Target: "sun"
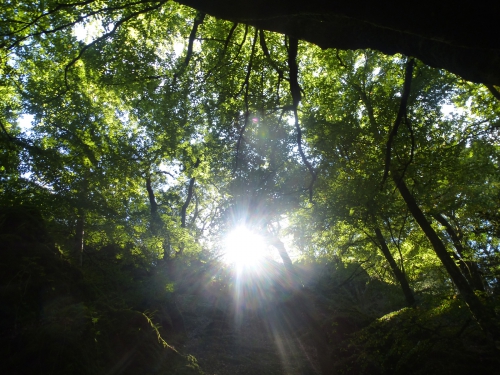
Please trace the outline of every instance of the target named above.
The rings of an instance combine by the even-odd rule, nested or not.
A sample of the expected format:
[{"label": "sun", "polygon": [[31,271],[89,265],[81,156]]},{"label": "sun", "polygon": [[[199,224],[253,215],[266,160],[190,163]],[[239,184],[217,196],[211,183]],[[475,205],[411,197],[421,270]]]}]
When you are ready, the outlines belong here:
[{"label": "sun", "polygon": [[225,252],[224,259],[226,263],[235,265],[238,267],[251,267],[257,265],[264,257],[266,253],[266,245],[263,237],[248,228],[244,226],[239,226],[227,234],[224,243],[224,248]]}]

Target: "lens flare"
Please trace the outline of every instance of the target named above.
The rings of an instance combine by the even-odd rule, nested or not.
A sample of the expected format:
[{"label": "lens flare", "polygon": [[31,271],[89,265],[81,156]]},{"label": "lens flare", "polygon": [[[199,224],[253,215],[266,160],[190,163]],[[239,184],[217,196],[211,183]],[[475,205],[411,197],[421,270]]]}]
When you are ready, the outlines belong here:
[{"label": "lens flare", "polygon": [[251,267],[256,265],[264,258],[266,251],[266,247],[264,239],[258,234],[243,226],[239,226],[232,231],[226,236],[225,243],[225,259],[226,263],[233,264],[239,267]]}]

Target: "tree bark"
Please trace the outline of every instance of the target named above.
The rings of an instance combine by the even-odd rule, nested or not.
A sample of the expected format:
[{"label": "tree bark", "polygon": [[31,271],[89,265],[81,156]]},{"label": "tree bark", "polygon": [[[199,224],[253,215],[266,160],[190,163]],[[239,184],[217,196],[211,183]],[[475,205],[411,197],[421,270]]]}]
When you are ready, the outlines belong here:
[{"label": "tree bark", "polygon": [[178,0],[178,2],[219,18],[289,35],[315,44],[323,48],[356,49],[375,49],[390,55],[400,53],[417,58],[433,67],[445,69],[470,81],[500,86],[500,39],[487,37],[498,34],[497,16],[500,12],[500,3],[480,1],[466,7],[461,7],[450,0],[437,1],[424,0],[414,4],[412,9],[396,0],[363,0],[341,1],[313,0],[305,2],[291,2],[284,0],[256,0],[244,2],[229,0]]},{"label": "tree bark", "polygon": [[460,294],[465,301],[474,317],[484,332],[492,337],[495,342],[500,341],[500,329],[498,325],[497,318],[494,311],[483,304],[475,293],[470,285],[453,260],[449,255],[444,244],[436,233],[418,205],[415,199],[407,187],[402,177],[392,172],[391,174],[398,190],[405,201],[410,212],[429,240],[436,254],[441,261]]},{"label": "tree bark", "polygon": [[381,250],[384,256],[388,262],[396,278],[400,284],[402,289],[408,306],[410,307],[414,307],[416,303],[414,296],[409,284],[405,275],[398,266],[388,247],[384,237],[382,233],[378,227],[376,227],[375,231],[377,239],[380,245]]}]

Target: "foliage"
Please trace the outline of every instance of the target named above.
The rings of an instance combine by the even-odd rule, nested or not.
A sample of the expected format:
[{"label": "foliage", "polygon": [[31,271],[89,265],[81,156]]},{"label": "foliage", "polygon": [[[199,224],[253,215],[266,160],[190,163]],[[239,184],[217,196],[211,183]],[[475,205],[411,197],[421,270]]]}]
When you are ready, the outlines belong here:
[{"label": "foliage", "polygon": [[426,306],[426,310],[406,308],[381,317],[369,326],[351,336],[342,346],[337,346],[335,354],[343,357],[337,369],[338,373],[381,374],[436,374],[440,373],[467,374],[476,371],[483,373],[495,373],[498,364],[495,351],[485,342],[479,328],[468,316],[466,307],[456,299],[442,301],[440,305]]},{"label": "foliage", "polygon": [[69,373],[96,374],[114,372],[125,373],[183,373],[190,374],[201,373],[194,359],[180,353],[165,341],[157,325],[169,311],[159,311],[169,297],[168,293],[156,291],[156,299],[148,297],[148,310],[141,312],[134,309],[143,308],[141,299],[164,280],[155,280],[139,270],[122,265],[119,271],[111,264],[102,260],[97,264],[98,268],[83,273],[62,259],[52,244],[36,208],[20,206],[15,208],[3,207],[1,218],[1,240],[4,245],[2,268],[2,298],[1,325],[3,354],[2,367],[5,372],[26,373],[35,371],[40,374]]},{"label": "foliage", "polygon": [[[12,367],[22,366],[31,355],[41,372],[178,372],[187,365],[198,372],[195,361],[172,348],[187,338],[177,300],[212,287],[226,301],[238,283],[235,274],[218,263],[225,234],[241,222],[261,232],[272,246],[293,247],[298,256],[294,265],[269,280],[287,279],[287,271],[310,289],[289,304],[310,304],[313,318],[328,317],[319,325],[331,342],[326,344],[316,333],[314,344],[345,359],[336,367],[347,373],[438,373],[437,356],[459,364],[474,363],[472,348],[480,346],[486,372],[493,364],[486,340],[500,341],[497,311],[500,272],[499,143],[500,106],[494,86],[482,87],[403,55],[387,56],[372,50],[322,50],[304,42],[244,24],[221,20],[170,1],[115,1],[74,3],[8,1],[0,18],[0,183],[2,242],[5,248],[2,281],[2,335]],[[403,296],[415,309],[402,310]],[[455,335],[463,340],[448,346]],[[458,360],[460,350],[468,354]]]}]

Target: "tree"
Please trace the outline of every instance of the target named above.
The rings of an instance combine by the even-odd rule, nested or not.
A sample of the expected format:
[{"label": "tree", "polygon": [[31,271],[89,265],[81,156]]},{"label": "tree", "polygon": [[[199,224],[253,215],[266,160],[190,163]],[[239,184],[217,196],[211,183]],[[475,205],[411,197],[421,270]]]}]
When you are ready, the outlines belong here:
[{"label": "tree", "polygon": [[[491,305],[498,288],[498,181],[500,108],[498,98],[498,46],[485,38],[478,42],[480,33],[488,32],[493,12],[486,12],[481,20],[454,8],[436,7],[434,15],[423,7],[410,14],[389,2],[342,4],[315,2],[285,6],[281,1],[234,4],[223,0],[211,2],[184,1],[195,9],[166,1],[58,3],[9,3],[1,21],[2,145],[2,199],[29,202],[41,208],[62,234],[61,253],[70,258],[87,254],[90,262],[102,256],[119,269],[140,269],[166,283],[182,284],[181,271],[215,258],[218,240],[233,221],[246,221],[265,232],[284,217],[295,216],[296,240],[305,258],[356,264],[368,279],[399,286],[408,306],[413,306],[426,292],[444,299],[459,293],[482,328],[498,339],[497,319]],[[297,273],[281,238],[270,236],[291,276]],[[21,113],[35,116],[31,128],[22,132],[15,126]],[[332,47],[351,48],[370,47],[395,56],[387,56],[375,51],[343,51]],[[83,26],[92,34],[85,40],[74,35],[76,28]],[[467,24],[438,19],[446,12]],[[486,85],[466,83],[449,72]],[[319,338],[323,328],[310,323]],[[455,115],[442,113],[451,106]],[[467,35],[464,24],[475,29]],[[324,336],[316,341],[327,346]]]},{"label": "tree", "polygon": [[[394,86],[373,85],[377,75],[383,76],[385,84],[390,82],[394,69],[376,58],[366,56],[366,63],[354,68],[352,63],[345,63],[337,52],[337,62],[345,70],[344,77],[336,80],[348,84],[337,90],[343,94],[344,101],[349,92],[359,96],[359,101],[364,108],[350,108],[346,111],[340,101],[336,103],[338,107],[327,111],[318,111],[321,115],[315,113],[320,107],[311,99],[312,116],[320,118],[311,119],[309,127],[320,132],[312,135],[312,139],[324,152],[325,158],[323,170],[328,175],[327,184],[340,180],[344,171],[346,179],[334,194],[336,202],[343,196],[353,200],[343,207],[335,204],[329,209],[337,211],[337,220],[358,221],[357,227],[367,226],[369,217],[380,211],[382,216],[394,215],[379,190],[384,191],[387,175],[391,175],[394,183],[406,203],[408,210],[430,241],[434,250],[476,318],[487,332],[498,338],[495,314],[481,303],[474,293],[473,288],[466,279],[469,273],[461,273],[439,237],[404,181],[410,177],[419,185],[413,170],[415,166],[424,177],[436,181],[439,171],[447,171],[442,166],[432,175],[425,164],[437,159],[429,150],[435,150],[427,141],[436,139],[428,135],[433,125],[422,126],[424,122],[433,121],[432,116],[412,117],[424,105],[428,114],[439,109],[439,94],[430,101],[423,98],[418,102],[409,95],[413,72],[413,60],[408,61],[400,99],[394,95]],[[400,280],[408,302],[412,301],[407,283],[396,266],[385,243],[383,236],[375,221],[376,238],[396,277]],[[434,84],[435,76],[420,69],[417,84],[420,89]],[[452,193],[449,197],[451,203],[455,205],[456,196]],[[429,183],[423,191],[433,194]],[[346,123],[350,130],[342,132]],[[388,136],[381,130],[385,127],[388,131]],[[440,157],[446,159],[448,155],[441,153]],[[427,88],[426,96],[433,92]],[[356,106],[353,100],[347,105]],[[394,122],[394,126],[388,126],[389,122]],[[351,180],[355,181],[353,185],[348,185]],[[343,211],[343,215],[338,214],[339,209]],[[360,78],[354,80],[356,73]],[[381,188],[375,188],[382,182]],[[377,73],[372,73],[376,67]],[[400,106],[395,105],[400,100]]]}]

